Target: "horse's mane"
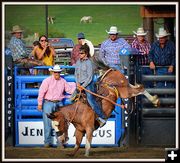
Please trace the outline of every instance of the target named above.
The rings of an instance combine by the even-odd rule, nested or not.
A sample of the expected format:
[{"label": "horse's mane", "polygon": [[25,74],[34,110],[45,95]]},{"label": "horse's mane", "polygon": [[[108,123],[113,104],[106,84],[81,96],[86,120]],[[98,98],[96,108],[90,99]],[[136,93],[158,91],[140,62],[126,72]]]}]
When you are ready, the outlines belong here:
[{"label": "horse's mane", "polygon": [[[66,116],[67,113],[70,112],[75,111],[75,107],[76,109],[78,105],[77,104],[78,101],[72,101],[72,103],[70,104],[66,104],[68,105],[61,106],[55,109],[57,110],[54,112],[59,112],[60,111],[61,112]],[[80,101],[83,101],[81,99],[80,97]]]},{"label": "horse's mane", "polygon": [[[69,107],[73,105],[74,105],[74,101],[73,103],[62,106],[59,106],[58,109],[55,109],[59,111],[60,110],[62,109],[60,108],[67,108],[71,109],[73,107]],[[56,112],[57,111],[55,111],[55,112]]]}]

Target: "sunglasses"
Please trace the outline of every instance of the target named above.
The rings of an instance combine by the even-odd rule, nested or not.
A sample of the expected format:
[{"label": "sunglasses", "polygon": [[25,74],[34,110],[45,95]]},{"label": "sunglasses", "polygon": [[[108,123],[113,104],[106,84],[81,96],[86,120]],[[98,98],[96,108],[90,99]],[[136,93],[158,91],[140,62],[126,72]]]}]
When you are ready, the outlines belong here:
[{"label": "sunglasses", "polygon": [[59,73],[60,75],[60,72],[53,72],[55,73]]},{"label": "sunglasses", "polygon": [[118,34],[108,34],[111,36],[116,36]]},{"label": "sunglasses", "polygon": [[40,42],[47,42],[47,40],[40,40]]},{"label": "sunglasses", "polygon": [[15,32],[15,34],[22,34],[22,32]]},{"label": "sunglasses", "polygon": [[81,52],[78,54],[85,54],[85,52]]}]

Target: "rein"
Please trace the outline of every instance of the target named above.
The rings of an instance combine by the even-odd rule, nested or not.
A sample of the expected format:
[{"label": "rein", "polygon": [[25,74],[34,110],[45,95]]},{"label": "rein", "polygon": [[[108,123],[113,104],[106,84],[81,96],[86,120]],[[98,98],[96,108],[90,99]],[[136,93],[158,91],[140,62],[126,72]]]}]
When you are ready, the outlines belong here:
[{"label": "rein", "polygon": [[[84,90],[94,95],[95,96],[99,97],[108,101],[111,103],[120,107],[123,109],[127,109],[125,107],[125,105],[121,105],[116,103],[108,98],[95,93],[90,91],[91,90],[87,90],[85,87],[81,86]],[[101,82],[107,74],[114,69],[111,68],[107,70],[103,75],[100,80]],[[117,91],[116,87],[113,86],[113,91],[114,89],[117,99],[119,97],[118,93],[118,89]],[[106,83],[105,82],[105,86],[110,88],[108,84]]]},{"label": "rein", "polygon": [[75,111],[72,118],[69,120],[69,123],[73,123],[72,122],[76,114],[76,112],[78,108],[78,103],[77,101]]}]

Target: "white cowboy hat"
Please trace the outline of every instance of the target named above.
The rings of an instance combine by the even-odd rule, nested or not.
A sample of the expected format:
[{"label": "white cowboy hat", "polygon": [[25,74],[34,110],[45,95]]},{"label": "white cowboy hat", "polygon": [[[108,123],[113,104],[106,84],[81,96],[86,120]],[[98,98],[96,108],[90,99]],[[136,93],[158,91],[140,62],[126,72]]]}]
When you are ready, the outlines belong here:
[{"label": "white cowboy hat", "polygon": [[49,71],[56,72],[61,72],[62,70],[59,65],[56,64],[56,66],[55,64],[53,68],[49,68]]},{"label": "white cowboy hat", "polygon": [[111,26],[109,31],[106,30],[107,33],[110,34],[117,34],[121,32],[122,31],[118,31],[116,26]]},{"label": "white cowboy hat", "polygon": [[142,27],[141,27],[137,29],[137,32],[134,31],[132,32],[138,36],[145,36],[148,32],[146,30],[146,33]]},{"label": "white cowboy hat", "polygon": [[156,32],[156,37],[159,38],[171,35],[170,33],[166,33],[168,32],[163,28],[159,28],[159,33],[157,34]]},{"label": "white cowboy hat", "polygon": [[10,33],[12,34],[17,32],[21,32],[25,31],[21,29],[19,25],[15,25],[14,27],[13,25],[12,31]]}]

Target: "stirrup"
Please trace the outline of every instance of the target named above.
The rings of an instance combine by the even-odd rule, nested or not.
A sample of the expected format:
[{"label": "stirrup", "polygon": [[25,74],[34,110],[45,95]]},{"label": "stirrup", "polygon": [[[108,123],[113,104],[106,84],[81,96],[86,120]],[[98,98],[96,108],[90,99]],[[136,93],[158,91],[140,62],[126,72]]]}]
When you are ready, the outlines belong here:
[{"label": "stirrup", "polygon": [[95,119],[98,121],[98,122],[100,126],[98,127],[102,128],[106,123],[106,120],[103,119],[99,117]]}]

